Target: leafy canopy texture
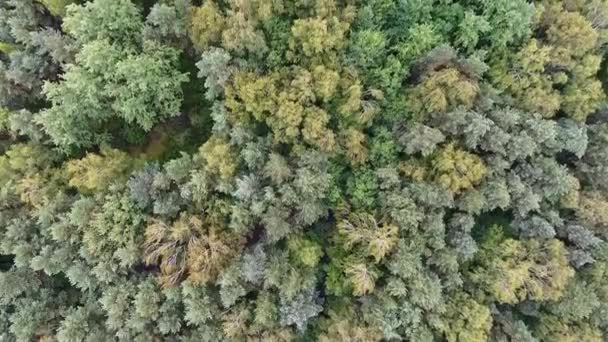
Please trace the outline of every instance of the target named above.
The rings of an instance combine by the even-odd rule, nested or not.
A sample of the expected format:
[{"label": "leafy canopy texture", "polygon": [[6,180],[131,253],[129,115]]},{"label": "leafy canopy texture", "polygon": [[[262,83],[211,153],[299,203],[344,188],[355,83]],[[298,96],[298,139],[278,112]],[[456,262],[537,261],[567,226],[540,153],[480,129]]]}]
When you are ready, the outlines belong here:
[{"label": "leafy canopy texture", "polygon": [[608,340],[608,124],[607,79],[608,0],[1,0],[0,13],[0,341],[88,342],[103,341],[371,342],[376,341],[465,342],[599,342]]},{"label": "leafy canopy texture", "polygon": [[148,132],[156,122],[179,114],[182,97],[181,83],[187,80],[186,74],[180,72],[177,67],[179,51],[167,46],[143,39],[143,23],[137,7],[128,0],[107,0],[88,3],[82,7],[71,7],[63,25],[66,32],[74,37],[79,49],[73,64],[68,64],[58,83],[45,83],[43,91],[52,106],[41,112],[37,120],[54,143],[62,148],[79,147],[88,147],[104,141],[108,125],[117,119],[126,124],[133,124]]}]

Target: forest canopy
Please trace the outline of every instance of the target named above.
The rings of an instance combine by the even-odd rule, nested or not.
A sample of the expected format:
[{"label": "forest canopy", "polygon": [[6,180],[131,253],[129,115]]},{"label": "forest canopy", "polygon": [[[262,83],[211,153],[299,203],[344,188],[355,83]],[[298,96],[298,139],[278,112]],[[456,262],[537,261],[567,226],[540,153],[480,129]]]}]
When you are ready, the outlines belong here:
[{"label": "forest canopy", "polygon": [[76,342],[81,341],[295,341],[600,342],[608,339],[608,0],[0,0],[0,341]]}]

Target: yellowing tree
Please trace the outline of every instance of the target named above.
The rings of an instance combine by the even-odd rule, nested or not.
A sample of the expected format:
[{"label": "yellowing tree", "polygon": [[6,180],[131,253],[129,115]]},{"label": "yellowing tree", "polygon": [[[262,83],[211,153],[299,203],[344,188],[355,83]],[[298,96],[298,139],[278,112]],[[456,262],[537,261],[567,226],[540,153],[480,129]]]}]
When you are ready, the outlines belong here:
[{"label": "yellowing tree", "polygon": [[461,106],[468,109],[472,107],[479,91],[479,87],[476,81],[468,78],[456,68],[447,68],[436,71],[433,71],[423,77],[422,81],[408,92],[408,103],[413,113],[418,117],[435,112],[444,112]]},{"label": "yellowing tree", "polygon": [[455,193],[459,193],[471,188],[479,183],[487,173],[486,167],[482,160],[477,155],[458,149],[451,143],[439,150],[431,162],[432,172],[431,170],[433,180],[443,187]]},{"label": "yellowing tree", "polygon": [[339,49],[345,42],[344,35],[349,25],[346,23],[340,22],[337,18],[333,17],[328,19],[314,18],[296,20],[293,25],[291,31],[292,35],[289,44],[292,51],[297,51],[301,49],[302,53],[308,57],[312,57],[316,55],[323,54],[335,49]]},{"label": "yellowing tree", "polygon": [[368,150],[365,145],[366,135],[362,132],[354,128],[350,128],[343,133],[342,140],[342,145],[345,149],[345,154],[353,166],[360,165],[366,162],[368,155]]},{"label": "yellowing tree", "polygon": [[466,294],[458,294],[450,298],[444,318],[441,324],[440,329],[444,334],[448,342],[484,342],[488,340],[488,335],[492,326],[492,319],[489,308],[479,303]]},{"label": "yellowing tree", "polygon": [[356,296],[362,296],[369,293],[373,292],[375,287],[375,283],[378,277],[378,272],[374,268],[369,266],[364,263],[355,263],[348,265],[345,271],[346,274],[349,278],[353,285],[353,294]]},{"label": "yellowing tree", "polygon": [[209,170],[218,174],[224,180],[229,179],[235,172],[237,165],[235,161],[236,159],[231,147],[230,144],[223,139],[215,136],[211,138],[200,147],[199,152],[200,156],[206,161],[206,165]]},{"label": "yellowing tree", "polygon": [[66,166],[70,185],[76,187],[80,192],[87,193],[103,192],[113,183],[126,181],[130,171],[137,162],[125,152],[105,146],[101,148],[100,154],[92,153],[88,153],[84,158],[76,160],[69,161]]},{"label": "yellowing tree", "polygon": [[261,76],[254,73],[241,73],[236,74],[233,79],[231,84],[229,84],[225,90],[226,96],[226,106],[234,116],[233,121],[247,121],[247,114],[252,115],[256,120],[260,121],[264,120],[268,113],[277,110],[277,88],[276,81],[278,75],[269,75]]},{"label": "yellowing tree", "polygon": [[574,324],[573,322],[563,321],[557,317],[546,314],[541,317],[536,329],[537,334],[541,341],[574,342],[600,342],[605,340],[602,335],[602,331],[596,327],[586,323],[578,324]]},{"label": "yellowing tree", "polygon": [[546,42],[551,45],[555,46],[555,56],[565,58],[567,60],[560,60],[561,64],[569,64],[571,57],[579,57],[584,55],[589,51],[597,47],[599,36],[599,32],[595,30],[591,22],[578,12],[565,10],[561,4],[553,4],[546,7],[541,18],[541,25],[546,31]]},{"label": "yellowing tree", "polygon": [[[499,235],[494,238],[490,239],[483,244],[480,252],[477,257],[480,263],[479,267],[473,270],[470,278],[480,285],[482,289],[488,292],[497,302],[505,304],[515,304],[525,300],[557,300],[561,298],[569,281],[574,275],[574,271],[569,265],[566,249],[561,241],[554,239],[544,241],[532,239],[526,240],[505,239]],[[500,230],[497,226],[491,230]]]},{"label": "yellowing tree", "polygon": [[608,234],[608,201],[604,195],[597,191],[590,191],[582,193],[579,199],[579,206],[575,209],[578,217],[585,225],[600,234],[604,235]]},{"label": "yellowing tree", "polygon": [[221,38],[221,34],[225,26],[225,18],[214,1],[210,0],[205,2],[201,7],[192,7],[189,19],[189,35],[196,48],[200,50],[204,50],[211,45],[219,42]]},{"label": "yellowing tree", "polygon": [[329,152],[334,150],[336,144],[334,132],[327,128],[330,118],[329,114],[325,111],[317,107],[313,107],[305,109],[305,116],[302,130],[302,134],[305,141],[321,150]]},{"label": "yellowing tree", "polygon": [[549,4],[539,10],[539,30],[543,33],[542,38],[532,39],[517,52],[496,63],[491,74],[498,87],[511,93],[515,99],[515,105],[531,111],[536,111],[546,117],[553,117],[559,110],[563,110],[566,115],[577,121],[584,121],[587,116],[599,108],[605,96],[600,82],[597,78],[601,60],[600,49],[602,24],[593,23],[577,10],[573,2],[568,2],[570,10],[565,9],[561,2]]},{"label": "yellowing tree", "polygon": [[513,56],[513,60],[510,72],[503,73],[500,68],[496,68],[494,73],[495,79],[499,81],[499,87],[512,93],[520,102],[518,105],[529,111],[537,112],[546,117],[552,117],[559,108],[561,103],[559,93],[553,89],[553,83],[563,83],[565,80],[563,74],[558,74],[556,79],[549,78],[544,75],[545,69],[545,65],[548,64],[551,58],[552,48],[548,46],[543,46],[536,39],[532,39],[529,43],[522,48],[518,53]]},{"label": "yellowing tree", "polygon": [[144,262],[149,265],[160,265],[160,282],[166,287],[177,285],[186,278],[194,283],[205,283],[216,278],[221,270],[226,266],[228,261],[240,251],[240,239],[225,232],[208,218],[201,218],[183,213],[177,220],[170,225],[158,220],[153,221],[146,229],[144,246]]},{"label": "yellowing tree", "polygon": [[353,213],[347,218],[338,223],[337,229],[345,243],[345,248],[349,250],[356,246],[360,247],[365,254],[374,258],[374,262],[378,263],[387,256],[396,245],[398,240],[398,230],[397,226],[386,223],[378,223],[372,214],[364,213]]}]

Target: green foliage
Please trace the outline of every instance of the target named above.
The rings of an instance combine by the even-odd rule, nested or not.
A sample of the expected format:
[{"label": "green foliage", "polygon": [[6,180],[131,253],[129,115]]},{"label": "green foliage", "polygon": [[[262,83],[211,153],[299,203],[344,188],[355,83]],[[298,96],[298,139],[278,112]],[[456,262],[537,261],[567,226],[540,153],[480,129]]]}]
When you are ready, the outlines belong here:
[{"label": "green foliage", "polygon": [[348,180],[347,186],[346,190],[354,207],[363,209],[366,208],[373,208],[375,203],[375,199],[378,186],[376,176],[370,169],[360,169],[355,172]]},{"label": "green foliage", "polygon": [[[81,7],[72,7],[65,20],[64,26],[82,46],[76,57],[76,63],[68,65],[60,83],[46,83],[43,91],[53,106],[42,112],[37,120],[49,135],[54,143],[65,149],[72,147],[88,147],[107,140],[108,126],[112,120],[117,118],[126,123],[135,124],[148,132],[156,122],[179,114],[182,94],[181,84],[187,80],[187,76],[177,70],[178,51],[150,41],[141,42],[142,20],[136,7],[128,1],[102,0],[89,3]],[[111,13],[103,14],[110,8],[114,8]]]},{"label": "green foliage", "polygon": [[308,267],[315,267],[319,263],[322,253],[321,246],[313,241],[305,238],[294,237],[290,238],[287,244],[288,248],[296,263],[300,263]]},{"label": "green foliage", "polygon": [[143,21],[138,9],[131,1],[125,0],[96,0],[80,6],[69,6],[67,16],[63,19],[63,29],[77,40],[81,44],[107,40],[111,42],[115,42],[126,47],[131,47],[138,43],[137,41],[143,27]]},{"label": "green foliage", "polygon": [[[45,80],[57,78],[60,71],[59,64],[67,61],[56,58],[59,53],[68,58],[71,53],[70,41],[62,33],[57,31],[57,18],[53,17],[40,3],[32,0],[4,0],[0,6],[0,106],[17,111],[24,109],[37,111],[42,105],[41,87]],[[58,0],[57,5],[63,2]]]},{"label": "green foliage", "polygon": [[[78,65],[71,65],[64,76],[64,81],[60,83],[46,83],[44,91],[53,106],[40,114],[38,121],[56,144],[65,148],[73,146],[86,147],[104,140],[104,127],[112,118],[116,117],[128,123],[135,123],[146,131],[150,130],[154,123],[161,119],[178,115],[181,98],[180,84],[185,81],[185,76],[174,69],[177,58],[176,52],[168,48],[157,47],[150,43],[145,45],[143,53],[139,55],[127,55],[116,49],[117,45],[110,45],[108,41],[98,40],[84,46],[77,56]],[[82,116],[83,107],[87,114]]]},{"label": "green foliage", "polygon": [[67,6],[68,6],[76,1],[74,0],[42,0],[41,2],[44,4],[51,13],[52,14],[56,16],[64,16],[66,12]]},{"label": "green foliage", "polygon": [[360,0],[201,0],[0,0],[0,341],[602,341],[608,338],[608,114],[603,81],[608,38],[608,3],[603,0],[528,1],[524,0]]}]

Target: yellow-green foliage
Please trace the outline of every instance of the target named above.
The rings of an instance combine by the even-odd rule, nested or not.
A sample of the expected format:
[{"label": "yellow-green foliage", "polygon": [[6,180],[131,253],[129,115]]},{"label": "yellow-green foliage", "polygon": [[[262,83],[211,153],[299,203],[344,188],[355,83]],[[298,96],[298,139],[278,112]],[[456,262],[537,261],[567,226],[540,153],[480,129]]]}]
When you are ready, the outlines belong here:
[{"label": "yellow-green foliage", "polygon": [[9,125],[9,118],[10,112],[8,109],[1,107],[0,108],[0,131],[4,131],[8,129]]},{"label": "yellow-green foliage", "polygon": [[441,149],[432,160],[432,176],[434,181],[443,187],[457,194],[463,191],[471,188],[479,183],[483,178],[487,172],[486,166],[483,162],[477,155],[458,149],[453,144],[449,144]]},{"label": "yellow-green foliage", "polygon": [[571,58],[583,56],[589,51],[597,47],[599,34],[585,17],[579,13],[570,11],[564,9],[562,4],[555,3],[545,7],[541,19],[541,25],[546,31],[546,42],[554,47],[554,54],[562,64],[568,64],[572,62]]},{"label": "yellow-green foliage", "polygon": [[[260,121],[269,127],[275,142],[299,145],[304,143],[326,152],[335,153],[344,153],[353,165],[361,165],[367,158],[367,150],[365,146],[365,136],[360,130],[369,125],[378,112],[377,102],[384,96],[380,90],[370,89],[367,94],[355,69],[344,70],[339,66],[338,51],[344,48],[346,31],[350,25],[348,12],[345,8],[344,16],[315,17],[295,20],[291,27],[286,54],[292,65],[288,68],[279,68],[256,72],[242,70],[234,74],[225,88],[225,105],[228,110],[227,117],[233,125],[250,125]],[[251,26],[266,15],[252,10],[260,6],[256,3],[249,6],[237,6],[236,12],[243,13],[243,17],[232,18],[242,24],[238,31],[234,25],[224,31],[222,44],[226,49],[239,50],[231,44],[236,40],[243,39],[242,35],[249,34],[247,42],[255,42],[259,33]],[[315,10],[326,15],[334,12],[335,3],[330,1],[316,4]],[[281,13],[283,8],[273,1],[271,13]]]},{"label": "yellow-green foliage", "polygon": [[13,51],[15,50],[15,45],[5,42],[0,41],[0,53],[8,54]]},{"label": "yellow-green foliage", "polygon": [[450,298],[445,315],[444,322],[440,329],[442,330],[448,342],[484,342],[488,340],[488,335],[492,326],[492,318],[488,307],[477,302],[472,298],[465,294],[458,294]]},{"label": "yellow-green foliage", "polygon": [[598,108],[605,97],[601,83],[597,78],[601,60],[598,49],[600,45],[600,31],[583,14],[576,11],[577,6],[570,6],[572,11],[565,8],[562,4],[554,3],[542,8],[540,13],[540,26],[544,34],[543,39],[532,39],[517,53],[512,56],[506,71],[498,66],[492,73],[499,87],[514,95],[518,105],[527,110],[539,112],[546,117],[553,117],[559,110],[563,110],[566,115],[578,121],[583,121]]},{"label": "yellow-green foliage", "polygon": [[197,49],[202,50],[221,40],[221,33],[225,25],[225,18],[214,1],[208,0],[210,1],[204,1],[203,5],[199,7],[192,7],[189,19],[189,36]]},{"label": "yellow-green foliage", "polygon": [[65,15],[67,6],[75,2],[75,0],[41,0],[41,1],[53,15],[62,17]]},{"label": "yellow-green foliage", "polygon": [[277,107],[275,98],[277,90],[275,85],[276,79],[276,75],[259,76],[253,73],[237,73],[234,77],[232,83],[225,89],[226,97],[226,106],[235,116],[234,121],[246,119],[245,113],[251,113],[255,119],[262,121],[265,116],[265,112],[274,111]]},{"label": "yellow-green foliage", "polygon": [[233,175],[236,169],[235,157],[232,151],[230,144],[221,138],[213,137],[203,144],[199,150],[199,153],[206,162],[208,169],[218,174],[223,179],[228,179]]},{"label": "yellow-green foliage", "polygon": [[514,56],[513,68],[517,71],[503,73],[499,73],[497,77],[500,77],[500,85],[513,94],[521,102],[518,104],[527,110],[537,112],[546,117],[551,117],[560,108],[560,98],[558,92],[552,88],[554,83],[563,83],[565,75],[559,73],[555,79],[549,78],[544,75],[545,66],[550,60],[551,48],[546,46],[542,46],[537,40],[533,39]]},{"label": "yellow-green foliage", "polygon": [[297,236],[289,239],[287,243],[288,248],[295,261],[304,265],[308,267],[315,267],[318,263],[323,254],[321,246],[317,243],[311,240],[301,237]]},{"label": "yellow-green foliage", "polygon": [[[338,144],[344,148],[344,152],[354,165],[362,164],[367,159],[367,150],[364,145],[365,135],[355,127],[367,125],[373,118],[377,111],[373,103],[360,100],[363,96],[361,86],[356,79],[340,78],[338,73],[324,66],[315,66],[312,72],[299,67],[289,72],[275,72],[265,75],[259,75],[249,72],[240,72],[234,75],[232,82],[226,89],[226,106],[230,111],[228,117],[236,124],[250,123],[252,119],[265,122],[271,130],[277,143],[301,144],[302,141],[325,152],[336,152]],[[341,99],[339,110],[345,125],[350,128],[345,129],[341,139],[329,128],[333,125],[332,112],[324,109],[327,101]],[[381,92],[372,92],[374,97],[381,98]]]},{"label": "yellow-green foliage", "polygon": [[58,194],[61,188],[65,186],[65,178],[61,169],[55,168],[55,164],[57,157],[48,149],[40,145],[29,143],[22,144],[14,144],[4,155],[0,156],[0,185],[4,186],[11,181],[15,187],[15,193],[23,203],[29,204],[35,207],[39,207]]},{"label": "yellow-green foliage", "polygon": [[600,234],[604,234],[608,233],[608,200],[600,192],[594,191],[592,192],[585,192],[581,194],[578,208],[576,208],[576,212],[581,221],[586,224],[586,226],[593,229]]},{"label": "yellow-green foliage", "polygon": [[543,315],[541,318],[536,330],[539,338],[543,341],[570,342],[598,342],[605,341],[602,335],[602,331],[596,327],[586,323],[578,324],[574,324],[571,322],[560,321],[557,317],[550,315]]},{"label": "yellow-green foliage", "polygon": [[561,241],[554,239],[544,241],[532,239],[525,240],[505,239],[498,238],[487,242],[482,246],[482,252],[478,256],[482,266],[473,272],[472,279],[477,282],[499,303],[515,304],[525,300],[556,300],[560,299],[568,283],[574,274],[574,270],[569,266],[566,249]]},{"label": "yellow-green foliage", "polygon": [[421,182],[425,180],[429,173],[429,171],[425,164],[423,160],[417,159],[411,159],[413,160],[404,161],[400,162],[399,167],[399,171],[403,173],[406,176],[417,182]]},{"label": "yellow-green foliage", "polygon": [[377,279],[379,275],[377,270],[374,267],[361,262],[356,262],[348,265],[345,271],[346,275],[348,276],[353,286],[353,294],[356,296],[362,296],[369,293],[373,292],[375,288],[375,284]]},{"label": "yellow-green foliage", "polygon": [[354,128],[350,128],[343,133],[342,138],[342,144],[345,149],[345,153],[349,161],[355,166],[363,164],[367,160],[368,156],[368,150],[365,145],[366,135],[362,132]]},{"label": "yellow-green foliage", "polygon": [[479,91],[479,87],[477,81],[470,79],[456,68],[447,68],[437,71],[433,71],[423,76],[422,81],[408,92],[408,103],[412,112],[418,117],[423,117],[427,114],[438,112],[445,112],[458,107],[471,108],[476,98]]},{"label": "yellow-green foliage", "polygon": [[322,109],[315,107],[305,109],[304,113],[305,117],[303,122],[302,135],[304,140],[311,145],[328,152],[334,150],[336,142],[334,133],[326,127],[329,123],[330,117],[328,113]]},{"label": "yellow-green foliage", "polygon": [[332,70],[322,65],[318,65],[313,68],[312,73],[315,94],[318,100],[327,101],[333,97],[337,90],[339,84],[340,78],[339,74],[334,70]]},{"label": "yellow-green foliage", "polygon": [[343,342],[378,342],[382,340],[382,333],[376,326],[362,321],[357,315],[356,310],[352,305],[344,301],[338,301],[328,313],[329,318],[327,318],[320,323],[324,331],[318,336],[319,342],[332,342],[336,341]]},{"label": "yellow-green foliage", "polygon": [[226,233],[209,219],[205,220],[196,216],[182,213],[178,219],[170,225],[156,219],[145,229],[144,260],[147,265],[159,265],[161,271],[159,278],[162,285],[168,287],[178,285],[182,280],[187,279],[194,283],[205,283],[214,280],[230,259],[240,251],[240,241],[238,237]]},{"label": "yellow-green foliage", "polygon": [[104,192],[111,184],[124,182],[129,175],[129,173],[138,162],[125,152],[105,146],[101,148],[100,154],[94,153],[87,153],[85,157],[69,161],[66,165],[66,169],[68,176],[70,185],[75,187],[82,192],[87,193]]},{"label": "yellow-green foliage", "polygon": [[314,18],[306,19],[300,19],[295,21],[291,29],[290,48],[295,51],[301,50],[305,56],[310,57],[328,52],[335,49],[338,49],[345,43],[344,34],[348,28],[348,24],[340,21],[334,17],[329,19]]},{"label": "yellow-green foliage", "polygon": [[343,239],[347,250],[355,247],[360,247],[367,256],[373,257],[375,262],[378,263],[387,256],[397,243],[398,239],[398,228],[394,225],[386,223],[378,223],[372,214],[364,213],[353,213],[346,219],[340,221],[337,226],[338,231]]}]

